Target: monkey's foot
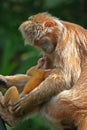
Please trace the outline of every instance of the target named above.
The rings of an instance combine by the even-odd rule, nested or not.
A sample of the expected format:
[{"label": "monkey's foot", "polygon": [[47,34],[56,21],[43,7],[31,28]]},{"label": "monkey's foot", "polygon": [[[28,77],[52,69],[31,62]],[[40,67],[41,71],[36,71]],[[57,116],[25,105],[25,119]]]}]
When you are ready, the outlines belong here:
[{"label": "monkey's foot", "polygon": [[10,113],[6,106],[3,106],[2,102],[3,96],[1,92],[0,93],[0,115],[3,120],[9,125],[12,126],[16,126],[21,120],[21,118],[20,117],[16,117],[15,115]]}]

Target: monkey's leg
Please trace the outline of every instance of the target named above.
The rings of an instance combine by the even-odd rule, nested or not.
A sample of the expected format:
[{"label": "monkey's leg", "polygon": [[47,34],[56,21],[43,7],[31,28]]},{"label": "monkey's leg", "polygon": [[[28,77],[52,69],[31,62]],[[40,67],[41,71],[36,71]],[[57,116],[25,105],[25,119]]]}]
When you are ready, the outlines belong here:
[{"label": "monkey's leg", "polygon": [[6,92],[4,97],[2,101],[2,104],[6,107],[7,105],[7,109],[11,112],[9,113],[13,113],[12,110],[12,105],[16,103],[19,99],[19,93],[16,87],[14,86],[13,86],[9,88]]},{"label": "monkey's leg", "polygon": [[12,105],[17,102],[19,98],[19,94],[17,88],[14,86],[10,87],[6,92],[4,98],[4,105]]}]

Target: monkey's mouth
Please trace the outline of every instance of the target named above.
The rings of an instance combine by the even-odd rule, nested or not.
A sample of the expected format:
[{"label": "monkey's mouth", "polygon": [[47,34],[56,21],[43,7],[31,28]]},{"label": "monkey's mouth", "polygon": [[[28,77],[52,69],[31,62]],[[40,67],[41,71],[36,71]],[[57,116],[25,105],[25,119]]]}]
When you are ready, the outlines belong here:
[{"label": "monkey's mouth", "polygon": [[41,63],[39,67],[39,68],[48,69],[52,69],[53,67],[53,66],[52,62],[48,56],[44,56],[40,59],[40,63]]}]

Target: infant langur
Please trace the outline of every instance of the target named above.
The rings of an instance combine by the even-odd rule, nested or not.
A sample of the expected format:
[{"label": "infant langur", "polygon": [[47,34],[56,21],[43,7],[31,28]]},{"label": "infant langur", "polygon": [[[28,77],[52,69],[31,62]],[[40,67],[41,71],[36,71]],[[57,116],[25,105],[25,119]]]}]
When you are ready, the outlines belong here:
[{"label": "infant langur", "polygon": [[27,94],[28,94],[35,88],[47,77],[48,77],[49,73],[50,75],[51,69],[46,69],[40,68],[40,67],[42,63],[41,62],[43,61],[39,61],[38,65],[32,67],[27,71],[27,75],[31,76],[30,77],[30,80],[26,83],[22,92],[20,94],[18,91],[16,86],[13,86],[9,88],[6,92],[2,102],[3,102],[3,105],[8,107],[7,108],[11,114],[12,112],[13,114],[12,110],[12,105],[14,105],[19,99],[20,98],[26,95]]}]

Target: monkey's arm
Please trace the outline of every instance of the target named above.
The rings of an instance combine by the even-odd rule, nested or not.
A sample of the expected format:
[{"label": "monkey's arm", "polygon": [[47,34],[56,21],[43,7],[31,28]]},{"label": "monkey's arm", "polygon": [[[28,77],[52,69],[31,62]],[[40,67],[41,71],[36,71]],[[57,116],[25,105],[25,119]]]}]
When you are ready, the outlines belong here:
[{"label": "monkey's arm", "polygon": [[62,72],[59,70],[55,70],[49,77],[44,80],[46,81],[43,81],[40,85],[27,95],[22,98],[20,98],[18,102],[14,105],[13,109],[14,113],[19,114],[17,115],[21,115],[23,113],[27,114],[27,109],[29,112],[33,110],[30,108],[34,108],[34,107],[39,105],[47,101],[52,97],[57,94],[61,91],[65,89],[64,88],[66,89],[66,83],[63,72]]},{"label": "monkey's arm", "polygon": [[10,76],[6,76],[0,75],[0,86],[2,86],[8,89],[8,88],[12,86],[16,86],[19,92],[21,92],[23,89],[25,84],[29,81],[30,77],[29,75],[25,74],[17,74],[19,75]]}]

